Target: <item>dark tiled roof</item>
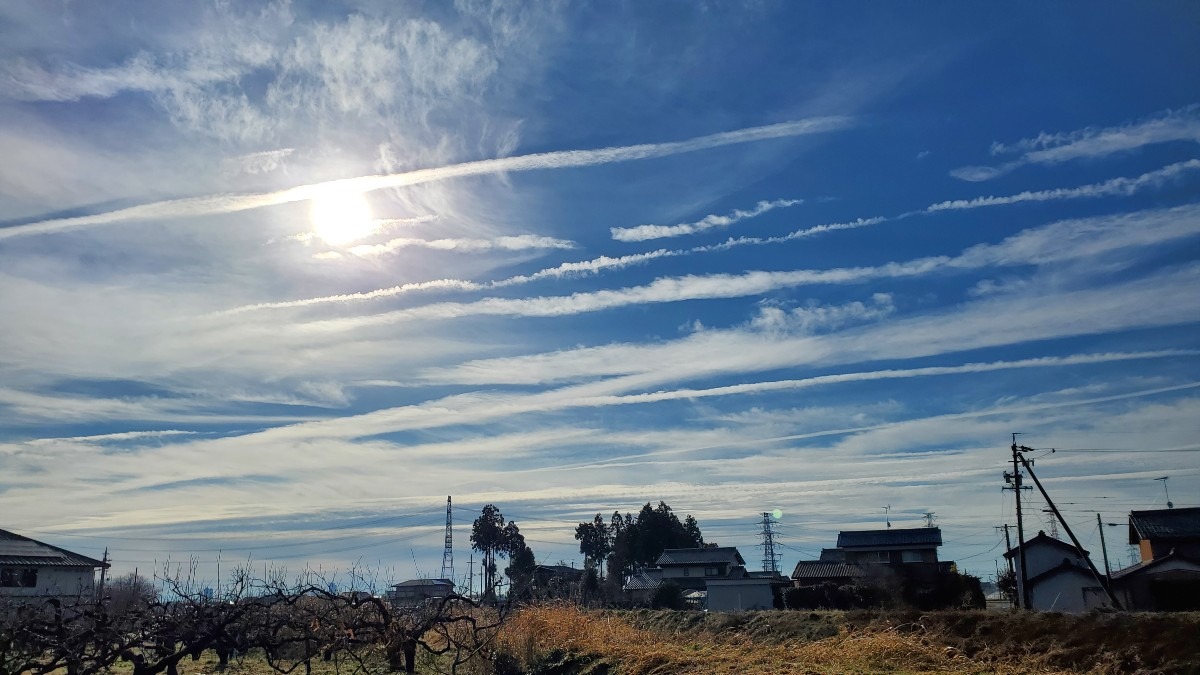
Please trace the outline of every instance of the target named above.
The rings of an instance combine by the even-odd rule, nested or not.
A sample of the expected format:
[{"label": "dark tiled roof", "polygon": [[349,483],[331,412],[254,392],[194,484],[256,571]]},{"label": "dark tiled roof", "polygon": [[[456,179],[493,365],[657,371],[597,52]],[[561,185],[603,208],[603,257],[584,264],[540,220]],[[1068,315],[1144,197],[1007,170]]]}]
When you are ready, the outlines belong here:
[{"label": "dark tiled roof", "polygon": [[[1072,544],[1050,537],[1043,531],[1039,531],[1037,536],[1024,542],[1027,553],[1030,548],[1039,545],[1047,545],[1059,548],[1066,552],[1077,555],[1086,556],[1090,553],[1085,550],[1081,553]],[[1005,552],[1004,557],[1009,558],[1018,555],[1021,546],[1017,545],[1010,551]]]},{"label": "dark tiled roof", "polygon": [[819,560],[826,562],[845,562],[845,551],[837,548],[823,548],[820,555]]},{"label": "dark tiled roof", "polygon": [[1065,573],[1075,573],[1094,579],[1089,568],[1083,565],[1064,559],[1061,563],[1028,579],[1028,582],[1031,586],[1045,579]]},{"label": "dark tiled roof", "polygon": [[864,571],[860,566],[846,563],[817,561],[799,561],[791,575],[793,579],[843,578],[864,577]]},{"label": "dark tiled roof", "polygon": [[1129,526],[1130,544],[1136,544],[1142,539],[1161,540],[1200,539],[1200,507],[1189,508],[1137,511],[1131,511],[1129,518]]},{"label": "dark tiled roof", "polygon": [[1182,561],[1196,565],[1200,565],[1200,560],[1187,556],[1181,555],[1173,551],[1167,555],[1148,561],[1144,561],[1132,566],[1124,568],[1112,573],[1111,577],[1114,581],[1125,578],[1126,576],[1135,575],[1169,561]]},{"label": "dark tiled roof", "polygon": [[9,531],[0,529],[0,565],[31,566],[108,567],[104,562],[19,535]]},{"label": "dark tiled roof", "polygon": [[895,528],[880,530],[856,531],[844,531],[839,533],[837,543],[838,548],[914,545],[929,545],[940,546],[942,541],[940,528]]},{"label": "dark tiled roof", "polygon": [[745,565],[745,561],[735,547],[718,547],[711,548],[666,549],[656,561],[657,566],[727,563],[732,564]]},{"label": "dark tiled roof", "polygon": [[629,591],[642,590],[652,590],[657,588],[661,583],[661,570],[641,570],[634,573],[626,582],[623,586],[623,590]]},{"label": "dark tiled roof", "polygon": [[416,579],[412,580],[409,580],[393,585],[393,588],[419,586],[453,586],[453,582],[445,579]]}]

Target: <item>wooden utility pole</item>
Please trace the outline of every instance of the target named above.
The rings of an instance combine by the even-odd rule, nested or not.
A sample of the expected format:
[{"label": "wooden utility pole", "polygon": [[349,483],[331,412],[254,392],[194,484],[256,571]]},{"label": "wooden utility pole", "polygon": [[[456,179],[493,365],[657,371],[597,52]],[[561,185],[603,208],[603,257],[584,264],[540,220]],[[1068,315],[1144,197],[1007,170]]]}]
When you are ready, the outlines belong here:
[{"label": "wooden utility pole", "polygon": [[1012,474],[1005,473],[1006,482],[1010,483],[1010,487],[1002,488],[1013,490],[1015,494],[1018,541],[1018,549],[1020,573],[1017,578],[1019,607],[1025,609],[1031,609],[1030,602],[1030,596],[1027,581],[1027,574],[1026,553],[1024,545],[1021,494],[1021,489],[1032,489],[1022,485],[1022,475],[1019,469],[1018,448],[1016,441],[1017,431],[1011,435],[1013,440],[1011,447],[1013,470]]},{"label": "wooden utility pole", "polygon": [[1097,521],[1102,548],[1104,567],[1105,565],[1105,576],[1107,585],[1111,586],[1111,572],[1104,534],[1103,525],[1100,513],[1096,513]]},{"label": "wooden utility pole", "polygon": [[[1121,609],[1121,605],[1109,588],[1088,556],[1084,553],[1084,549],[1044,488],[1032,470],[1030,461],[1018,452],[1017,455],[1047,503],[1061,523],[1078,552],[1084,559],[1093,575],[1101,585],[1109,599],[1115,609]],[[1018,449],[1024,451],[1032,451],[1032,448],[1022,446]]]},{"label": "wooden utility pole", "polygon": [[102,559],[102,564],[97,597],[97,601],[103,601],[104,595],[104,590],[109,560],[108,559],[108,550],[106,546]]}]

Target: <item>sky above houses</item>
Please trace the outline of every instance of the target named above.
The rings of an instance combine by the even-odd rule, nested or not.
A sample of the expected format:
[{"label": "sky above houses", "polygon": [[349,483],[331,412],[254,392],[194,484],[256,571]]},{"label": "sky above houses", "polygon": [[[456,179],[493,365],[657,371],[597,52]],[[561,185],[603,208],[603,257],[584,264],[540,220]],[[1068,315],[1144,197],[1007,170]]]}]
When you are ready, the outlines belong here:
[{"label": "sky above houses", "polygon": [[[1190,2],[1023,5],[756,2],[406,3],[366,1],[343,3],[0,3],[0,527],[96,556],[107,546],[119,571],[197,560],[201,577],[215,579],[215,560],[344,571],[359,563],[399,579],[440,574],[446,495],[454,495],[456,575],[467,575],[469,521],[490,501],[518,523],[542,562],[580,561],[572,524],[662,499],[756,563],[760,513],[778,509],[784,568],[833,544],[838,530],[883,527],[917,527],[933,511],[946,541],[940,556],[986,576],[1004,549],[999,525],[1015,522],[1012,494],[1001,490],[1011,436],[1038,450],[1036,470],[1087,548],[1099,549],[1096,519],[1122,524],[1129,509],[1164,507],[1167,488],[1175,505],[1200,505],[1200,8]],[[1027,529],[1048,529],[1042,499],[1030,493]],[[1122,527],[1109,527],[1109,554],[1127,564]]]}]

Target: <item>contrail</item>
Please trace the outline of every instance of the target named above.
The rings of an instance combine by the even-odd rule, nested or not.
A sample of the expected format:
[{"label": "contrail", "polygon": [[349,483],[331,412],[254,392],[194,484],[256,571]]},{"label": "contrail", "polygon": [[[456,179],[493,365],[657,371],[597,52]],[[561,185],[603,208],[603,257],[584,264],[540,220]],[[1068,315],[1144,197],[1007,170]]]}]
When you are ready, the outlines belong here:
[{"label": "contrail", "polygon": [[453,178],[497,173],[580,167],[655,158],[750,142],[832,131],[848,127],[851,121],[849,117],[833,116],[793,121],[702,136],[682,141],[584,150],[557,151],[475,161],[440,167],[393,174],[366,176],[315,183],[269,193],[215,195],[157,202],[86,216],[47,220],[0,229],[0,239],[102,225],[125,221],[221,214],[236,212],[313,199],[329,193],[364,192],[408,186]]}]

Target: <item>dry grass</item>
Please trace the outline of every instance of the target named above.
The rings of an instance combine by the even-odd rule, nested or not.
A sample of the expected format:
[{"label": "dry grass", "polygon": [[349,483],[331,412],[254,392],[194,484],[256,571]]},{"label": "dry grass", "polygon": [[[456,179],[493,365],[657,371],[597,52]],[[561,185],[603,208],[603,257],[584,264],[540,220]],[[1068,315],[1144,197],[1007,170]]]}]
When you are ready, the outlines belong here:
[{"label": "dry grass", "polygon": [[[1038,654],[1013,652],[976,654],[973,658],[910,625],[899,627],[880,625],[854,629],[844,627],[836,636],[814,640],[791,639],[771,642],[737,630],[717,632],[672,632],[636,628],[624,616],[583,611],[568,605],[549,605],[525,609],[511,619],[500,636],[500,645],[526,668],[543,661],[554,651],[594,656],[613,666],[623,675],[696,674],[760,675],[786,673],[1046,673],[1074,672],[1048,666]],[[1123,672],[1116,664],[1093,663],[1091,672]]]}]

